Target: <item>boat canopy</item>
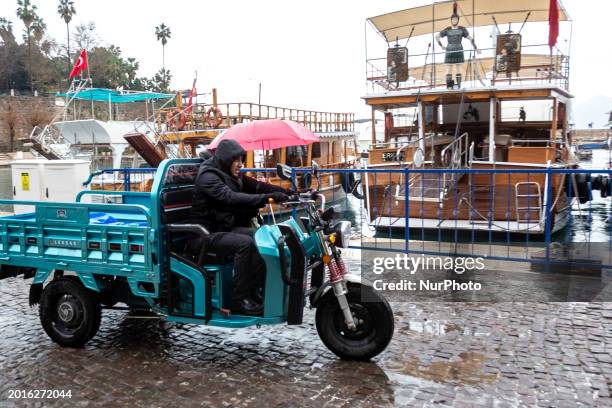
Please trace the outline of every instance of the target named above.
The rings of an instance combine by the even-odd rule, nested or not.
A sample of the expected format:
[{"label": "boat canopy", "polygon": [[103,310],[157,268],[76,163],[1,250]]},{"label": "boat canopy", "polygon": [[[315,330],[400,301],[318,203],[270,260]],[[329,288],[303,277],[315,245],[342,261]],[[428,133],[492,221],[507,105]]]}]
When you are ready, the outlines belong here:
[{"label": "boat canopy", "polygon": [[166,99],[173,98],[174,94],[159,93],[144,91],[122,91],[100,88],[91,88],[81,90],[75,93],[74,92],[60,93],[56,94],[57,97],[64,97],[90,101],[95,101],[111,103],[124,103],[139,102],[149,100]]},{"label": "boat canopy", "polygon": [[[428,5],[402,10],[373,17],[368,19],[382,36],[389,42],[407,38],[411,35],[416,36],[440,31],[448,26],[453,12],[453,6],[454,0],[445,0],[441,1],[435,1]],[[537,22],[548,21],[550,0],[458,0],[458,11],[461,18],[461,24],[465,26],[476,27],[494,25],[493,16],[498,24],[521,23],[525,20],[527,13],[531,13],[527,22]],[[559,21],[565,21],[571,20],[566,10],[559,0]]]}]

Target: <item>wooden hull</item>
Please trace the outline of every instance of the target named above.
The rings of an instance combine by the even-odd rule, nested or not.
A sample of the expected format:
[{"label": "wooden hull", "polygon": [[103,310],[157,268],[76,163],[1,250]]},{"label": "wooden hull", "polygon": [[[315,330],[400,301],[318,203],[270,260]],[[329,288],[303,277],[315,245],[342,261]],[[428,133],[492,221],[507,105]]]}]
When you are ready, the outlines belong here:
[{"label": "wooden hull", "polygon": [[[408,201],[404,191],[405,181],[401,173],[369,173],[366,185],[366,201],[370,224],[379,228],[406,228],[406,217],[410,228],[482,230],[539,234],[544,233],[545,192],[546,186],[545,174],[464,174],[444,192],[444,185],[449,185],[441,174],[413,175],[408,190]],[[552,178],[552,231],[560,230],[567,221],[567,211],[570,203],[564,191],[565,175],[554,174]],[[494,169],[529,169],[534,167],[499,164]],[[481,164],[473,167],[477,169],[487,169],[492,167]],[[383,166],[376,169],[399,168],[396,166]]]}]

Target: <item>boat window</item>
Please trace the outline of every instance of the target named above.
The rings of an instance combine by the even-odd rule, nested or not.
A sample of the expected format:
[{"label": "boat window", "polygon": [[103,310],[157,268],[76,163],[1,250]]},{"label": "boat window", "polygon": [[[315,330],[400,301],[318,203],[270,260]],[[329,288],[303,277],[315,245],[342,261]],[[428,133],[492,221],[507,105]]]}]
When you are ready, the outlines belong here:
[{"label": "boat window", "polygon": [[254,150],[254,167],[259,168],[275,168],[276,164],[280,162],[280,148],[275,150]]},{"label": "boat window", "polygon": [[307,158],[307,146],[292,146],[291,147],[287,147],[286,152],[286,164],[292,167],[302,167],[306,164]]},{"label": "boat window", "polygon": [[552,121],[552,110],[553,108],[551,100],[515,100],[511,101],[501,101],[501,122],[519,122],[523,121],[527,122],[542,121]]}]

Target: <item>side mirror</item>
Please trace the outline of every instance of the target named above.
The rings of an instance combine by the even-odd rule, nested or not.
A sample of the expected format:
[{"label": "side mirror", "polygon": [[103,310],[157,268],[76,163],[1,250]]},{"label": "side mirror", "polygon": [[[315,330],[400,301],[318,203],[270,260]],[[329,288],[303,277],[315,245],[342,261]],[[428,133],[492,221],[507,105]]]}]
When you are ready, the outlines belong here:
[{"label": "side mirror", "polygon": [[276,165],[277,176],[283,180],[292,180],[292,171],[291,167],[285,164],[280,163]]}]

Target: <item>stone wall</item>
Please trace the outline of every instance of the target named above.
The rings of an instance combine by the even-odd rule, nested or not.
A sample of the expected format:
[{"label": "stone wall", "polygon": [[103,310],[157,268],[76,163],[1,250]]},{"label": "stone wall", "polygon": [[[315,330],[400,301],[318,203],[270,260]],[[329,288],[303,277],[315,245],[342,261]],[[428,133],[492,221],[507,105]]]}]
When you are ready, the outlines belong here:
[{"label": "stone wall", "polygon": [[54,104],[54,98],[48,97],[12,96],[4,96],[0,98],[0,152],[6,152],[10,150],[10,137],[12,128],[14,136],[14,141],[13,150],[19,149],[21,145],[19,139],[28,137],[34,126],[43,126],[51,121],[57,112],[62,112]]},{"label": "stone wall", "polygon": [[605,141],[612,134],[612,130],[608,129],[575,129],[573,133],[574,140],[589,141]]}]

